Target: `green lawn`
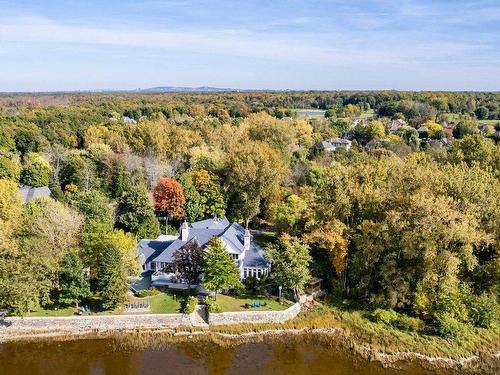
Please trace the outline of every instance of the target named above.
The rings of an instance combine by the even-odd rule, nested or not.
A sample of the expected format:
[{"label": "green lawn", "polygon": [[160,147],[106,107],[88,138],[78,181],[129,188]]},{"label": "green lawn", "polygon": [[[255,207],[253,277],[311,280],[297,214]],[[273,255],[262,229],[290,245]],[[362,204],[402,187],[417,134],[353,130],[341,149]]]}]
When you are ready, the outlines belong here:
[{"label": "green lawn", "polygon": [[478,120],[479,123],[483,125],[493,125],[493,126],[499,123],[500,123],[500,120]]},{"label": "green lawn", "polygon": [[[275,311],[284,310],[290,306],[288,305],[282,305],[277,301],[270,299],[266,298],[254,297],[236,297],[224,295],[217,295],[216,302],[221,306],[222,312],[237,311]],[[245,304],[250,304],[255,301],[266,302],[266,306],[255,308],[245,308]]]},{"label": "green lawn", "polygon": [[148,301],[151,305],[150,309],[150,313],[160,314],[163,313],[178,313],[180,309],[180,304],[179,300],[174,298],[171,294],[161,293],[154,296],[142,298],[134,298],[138,301],[144,301],[144,300]]},{"label": "green lawn", "polygon": [[273,231],[264,231],[254,236],[254,240],[259,246],[264,247],[269,244],[275,243],[277,239],[277,233]]},{"label": "green lawn", "polygon": [[[164,293],[159,293],[159,294],[152,296],[141,298],[129,296],[126,301],[131,303],[136,302],[149,302],[150,306],[150,310],[146,313],[160,314],[171,313],[178,313],[180,309],[180,303],[172,295]],[[28,313],[27,316],[32,317],[47,317],[70,316],[77,315],[77,309],[73,307],[61,308],[54,308],[41,308],[35,311]],[[112,310],[108,310],[101,312],[97,312],[97,307],[101,304],[99,300],[93,297],[88,303],[84,303],[84,305],[90,305],[92,312],[88,313],[84,315],[114,315],[125,314],[125,303]]]},{"label": "green lawn", "polygon": [[47,308],[45,309],[41,308],[37,310],[31,312],[26,315],[26,316],[31,317],[50,317],[67,316],[71,316],[76,315],[77,310],[78,309],[74,308],[69,307],[71,308]]}]

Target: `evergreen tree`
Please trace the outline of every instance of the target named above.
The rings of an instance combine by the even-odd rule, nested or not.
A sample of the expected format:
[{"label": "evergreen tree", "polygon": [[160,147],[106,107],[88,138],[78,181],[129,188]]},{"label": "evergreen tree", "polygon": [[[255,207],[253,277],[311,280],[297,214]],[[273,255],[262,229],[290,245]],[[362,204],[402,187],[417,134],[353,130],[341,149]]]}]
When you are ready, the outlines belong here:
[{"label": "evergreen tree", "polygon": [[206,288],[215,292],[215,296],[222,290],[237,287],[240,283],[239,273],[231,256],[224,248],[222,241],[218,237],[214,237],[210,242],[206,251],[203,253],[202,268],[205,274],[203,283]]},{"label": "evergreen tree", "polygon": [[103,301],[103,306],[108,309],[116,307],[119,303],[124,302],[126,290],[126,282],[125,275],[123,271],[122,259],[119,251],[116,247],[111,246],[104,252],[99,266],[98,279],[97,285],[99,294]]},{"label": "evergreen tree", "polygon": [[63,260],[59,274],[59,296],[58,300],[61,305],[69,305],[76,304],[77,308],[79,302],[90,295],[90,288],[89,281],[84,272],[84,267],[82,262],[78,255],[74,252],[66,254]]}]

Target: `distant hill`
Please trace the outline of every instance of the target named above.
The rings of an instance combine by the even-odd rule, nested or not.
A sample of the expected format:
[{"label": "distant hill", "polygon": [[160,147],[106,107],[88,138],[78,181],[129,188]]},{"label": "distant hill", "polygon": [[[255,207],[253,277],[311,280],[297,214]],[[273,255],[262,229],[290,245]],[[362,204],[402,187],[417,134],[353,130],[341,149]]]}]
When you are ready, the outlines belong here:
[{"label": "distant hill", "polygon": [[243,91],[236,89],[228,88],[206,87],[208,86],[196,87],[186,87],[164,86],[156,87],[145,89],[139,90],[145,92],[225,92],[232,91],[232,92]]}]

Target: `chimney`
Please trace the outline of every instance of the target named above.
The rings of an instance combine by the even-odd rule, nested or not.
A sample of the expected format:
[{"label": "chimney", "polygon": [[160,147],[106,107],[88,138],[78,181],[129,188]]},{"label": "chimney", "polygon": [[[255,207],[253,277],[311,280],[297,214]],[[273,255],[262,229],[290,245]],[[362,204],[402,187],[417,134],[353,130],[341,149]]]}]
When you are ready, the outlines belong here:
[{"label": "chimney", "polygon": [[185,242],[188,240],[189,232],[189,226],[187,222],[185,220],[181,226],[181,239],[184,243]]},{"label": "chimney", "polygon": [[248,227],[245,231],[244,238],[244,250],[245,252],[250,249],[251,237],[250,230],[249,232]]}]

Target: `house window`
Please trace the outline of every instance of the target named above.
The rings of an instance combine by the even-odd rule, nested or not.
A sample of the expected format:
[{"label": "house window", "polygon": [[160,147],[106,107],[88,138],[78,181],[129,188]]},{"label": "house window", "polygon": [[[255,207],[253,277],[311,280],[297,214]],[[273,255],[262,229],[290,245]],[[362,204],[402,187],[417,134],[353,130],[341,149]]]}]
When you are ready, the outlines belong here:
[{"label": "house window", "polygon": [[238,260],[239,259],[239,255],[237,254],[231,254],[231,255],[233,259],[234,260]]},{"label": "house window", "polygon": [[154,271],[156,270],[155,266],[156,266],[155,262],[151,262],[150,265],[150,269]]}]

